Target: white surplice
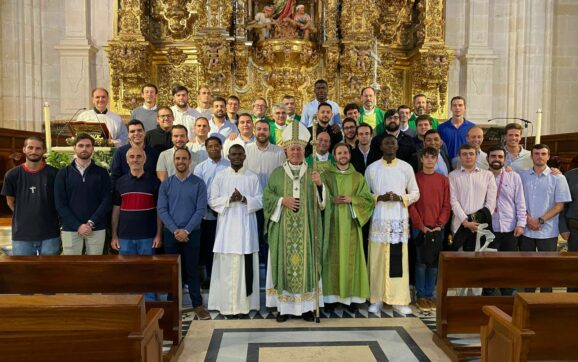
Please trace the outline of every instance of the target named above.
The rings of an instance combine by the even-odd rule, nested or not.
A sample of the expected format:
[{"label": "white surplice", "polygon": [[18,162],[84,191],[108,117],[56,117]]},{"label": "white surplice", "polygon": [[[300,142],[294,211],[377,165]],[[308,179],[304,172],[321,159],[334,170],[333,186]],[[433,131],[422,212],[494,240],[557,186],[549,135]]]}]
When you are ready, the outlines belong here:
[{"label": "white surplice", "polygon": [[[259,250],[257,221],[255,212],[262,209],[262,190],[257,175],[250,171],[243,168],[236,172],[233,168],[228,168],[216,174],[211,185],[209,205],[218,215],[216,237],[213,251],[214,256],[208,305],[209,309],[219,310],[223,314],[247,314],[251,310],[256,310],[260,309],[259,294],[259,266],[257,254]],[[252,254],[253,266],[253,291],[250,296],[246,296],[245,267],[245,254]],[[239,202],[230,203],[230,198],[236,188],[247,200],[246,204]]]}]

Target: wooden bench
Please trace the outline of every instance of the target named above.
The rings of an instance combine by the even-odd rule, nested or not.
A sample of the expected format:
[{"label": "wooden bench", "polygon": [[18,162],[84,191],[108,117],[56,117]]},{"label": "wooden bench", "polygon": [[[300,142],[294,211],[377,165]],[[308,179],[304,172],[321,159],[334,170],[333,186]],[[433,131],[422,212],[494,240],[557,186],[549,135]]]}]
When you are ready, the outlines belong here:
[{"label": "wooden bench", "polygon": [[578,287],[578,253],[537,252],[510,252],[506,253],[484,252],[480,253],[468,252],[441,252],[439,261],[437,291],[436,331],[433,336],[433,340],[452,360],[457,361],[481,356],[481,348],[477,346],[462,346],[453,344],[448,338],[448,334],[478,334],[482,325],[487,325],[488,317],[481,311],[484,305],[493,305],[508,314],[512,314],[514,298],[506,296],[448,296],[448,289],[453,288],[513,288],[536,287]]},{"label": "wooden bench", "polygon": [[0,350],[2,361],[136,361],[157,362],[162,360],[162,351],[163,335],[158,323],[163,314],[163,309],[153,308],[145,313],[145,305],[143,295],[67,295],[41,296],[0,296]]},{"label": "wooden bench", "polygon": [[522,293],[516,295],[514,301],[513,312],[511,316],[495,306],[484,306],[483,311],[489,318],[489,323],[481,328],[482,361],[511,361],[520,362],[530,360],[578,360],[578,351],[575,344],[578,333],[578,293],[546,293],[542,294]]},{"label": "wooden bench", "polygon": [[157,293],[168,293],[172,295],[171,301],[146,302],[146,309],[162,308],[164,313],[160,321],[160,326],[166,339],[173,342],[172,348],[163,358],[168,361],[176,359],[182,350],[181,311],[181,285],[180,256],[174,255],[142,256],[106,256],[62,256],[16,257],[0,256],[0,294],[40,294],[63,293],[88,293],[119,294],[152,292]]}]

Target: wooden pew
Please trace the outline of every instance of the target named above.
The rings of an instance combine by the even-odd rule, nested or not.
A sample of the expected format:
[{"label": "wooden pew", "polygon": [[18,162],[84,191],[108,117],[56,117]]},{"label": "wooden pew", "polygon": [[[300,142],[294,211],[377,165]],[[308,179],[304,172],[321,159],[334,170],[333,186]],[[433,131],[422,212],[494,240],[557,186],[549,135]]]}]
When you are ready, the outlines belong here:
[{"label": "wooden pew", "polygon": [[165,311],[159,323],[165,338],[173,343],[171,350],[164,357],[167,361],[176,360],[182,350],[181,313],[181,286],[180,259],[179,255],[135,256],[106,255],[102,256],[62,256],[16,257],[0,256],[0,294],[40,294],[63,293],[98,293],[111,294],[141,293],[149,292],[172,294],[172,301],[146,302],[147,310],[154,308],[161,308]]},{"label": "wooden pew", "polygon": [[163,309],[153,308],[145,313],[145,303],[142,295],[63,295],[41,296],[0,296],[0,350],[2,361],[132,361],[157,362],[162,360],[162,351],[163,335],[158,323],[163,314]]},{"label": "wooden pew", "polygon": [[437,289],[436,331],[433,336],[433,341],[454,361],[464,360],[471,357],[479,357],[481,353],[480,347],[455,345],[448,338],[448,334],[478,334],[482,325],[486,325],[489,319],[482,311],[483,305],[494,305],[506,313],[512,314],[514,298],[505,296],[448,296],[448,288],[502,288],[547,287],[578,287],[578,253],[537,252],[510,252],[506,253],[484,252],[480,253],[468,252],[441,252],[439,261]]},{"label": "wooden pew", "polygon": [[484,306],[483,311],[489,318],[489,323],[481,328],[482,356],[482,361],[508,361],[521,362],[529,360],[578,360],[578,351],[575,344],[578,333],[578,293],[547,293],[541,294],[521,293],[516,295],[514,301],[513,312],[511,316],[495,306]]}]

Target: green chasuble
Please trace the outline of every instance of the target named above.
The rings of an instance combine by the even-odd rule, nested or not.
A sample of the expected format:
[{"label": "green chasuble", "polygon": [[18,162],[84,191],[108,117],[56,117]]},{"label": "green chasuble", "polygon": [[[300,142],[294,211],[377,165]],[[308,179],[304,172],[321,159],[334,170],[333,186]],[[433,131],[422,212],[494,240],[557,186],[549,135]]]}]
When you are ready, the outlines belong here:
[{"label": "green chasuble", "polygon": [[[321,175],[325,172],[331,167],[335,164],[335,160],[333,154],[330,153],[327,161],[321,161],[317,160],[316,165],[318,170]],[[307,156],[305,161],[310,168],[313,168],[313,154]]]},{"label": "green chasuble", "polygon": [[[408,121],[408,126],[411,128],[416,129],[416,125],[415,120],[416,122],[417,117],[415,113],[412,113],[412,114],[409,120]],[[432,129],[436,130],[438,128],[439,122],[436,118],[432,117]]]},{"label": "green chasuble", "polygon": [[[280,145],[282,141],[282,133],[285,128],[281,128],[277,126],[277,125],[274,121],[270,121],[272,122],[269,122],[270,130],[270,134],[269,141],[271,144]],[[290,123],[286,123],[287,126]]]},{"label": "green chasuble", "polygon": [[287,121],[292,121],[292,120],[296,121],[300,121],[301,120],[301,116],[300,115],[295,113],[293,117],[294,118],[290,118],[288,115]]},{"label": "green chasuble", "polygon": [[[348,170],[342,171],[333,166],[325,174],[323,179],[327,189],[327,196],[325,212],[323,253],[322,282],[324,296],[336,296],[342,299],[354,297],[361,298],[362,301],[351,301],[357,303],[363,302],[370,295],[368,274],[363,245],[362,227],[368,222],[372,215],[374,204],[370,190],[363,176],[355,170],[350,164]],[[336,204],[332,203],[333,197],[342,195],[351,196],[352,204]]]},{"label": "green chasuble", "polygon": [[[376,106],[374,112],[376,124],[375,127],[372,124],[373,132],[373,137],[377,136],[385,132],[384,118],[385,112]],[[363,106],[362,105],[359,109],[360,116],[358,120],[358,123],[363,123],[363,122],[365,111]]]},{"label": "green chasuble", "polygon": [[[314,202],[317,202],[315,195],[317,189],[311,178],[311,169],[304,163],[297,169],[291,169],[289,162],[285,163],[273,171],[263,193],[263,210],[268,234],[269,252],[269,260],[273,285],[266,290],[267,297],[275,297],[282,303],[315,303],[315,298],[314,229]],[[281,197],[300,197],[300,208],[296,213],[282,206],[279,221],[274,221],[277,206]],[[320,207],[317,206],[317,223],[318,245],[322,244],[322,223]]]}]

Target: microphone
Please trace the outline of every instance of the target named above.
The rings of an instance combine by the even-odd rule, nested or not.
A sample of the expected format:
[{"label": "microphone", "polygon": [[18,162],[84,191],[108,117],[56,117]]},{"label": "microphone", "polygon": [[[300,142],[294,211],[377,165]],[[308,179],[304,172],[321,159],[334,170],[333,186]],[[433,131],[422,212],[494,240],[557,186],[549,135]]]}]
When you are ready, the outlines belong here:
[{"label": "microphone", "polygon": [[532,122],[522,118],[512,117],[496,117],[498,118],[494,118],[487,120],[487,122],[491,122],[495,120],[518,120],[524,122],[526,125],[527,128],[527,124],[532,123]]},{"label": "microphone", "polygon": [[66,126],[73,121],[73,119],[77,116],[79,112],[87,109],[86,107],[82,107],[82,108],[77,109],[75,113],[73,115],[63,126],[59,131],[57,135],[56,142],[56,146],[58,146],[59,138],[64,129],[66,129]]}]

